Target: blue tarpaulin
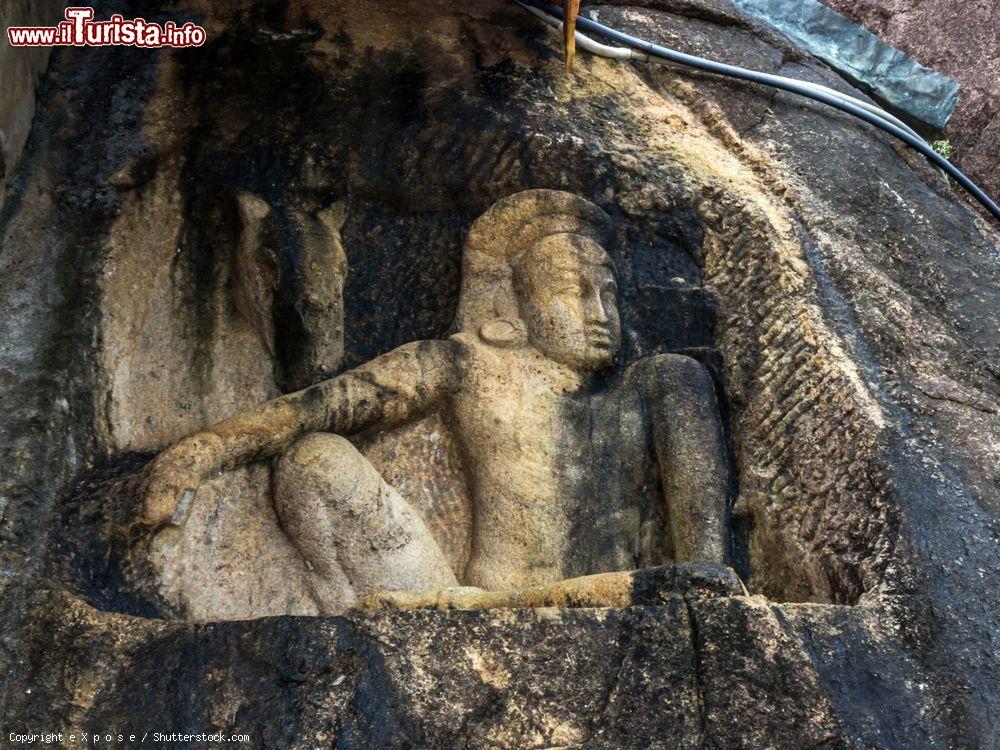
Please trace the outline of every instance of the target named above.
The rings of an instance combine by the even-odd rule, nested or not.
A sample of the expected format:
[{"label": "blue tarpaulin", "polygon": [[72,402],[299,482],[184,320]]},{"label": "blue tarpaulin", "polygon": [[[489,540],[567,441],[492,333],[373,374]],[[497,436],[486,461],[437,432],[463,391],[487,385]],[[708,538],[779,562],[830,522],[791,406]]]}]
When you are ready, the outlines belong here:
[{"label": "blue tarpaulin", "polygon": [[825,62],[846,78],[893,109],[937,129],[944,128],[957,105],[959,85],[949,77],[921,65],[901,51],[816,0],[732,0],[737,7],[752,16],[769,23],[804,50]]}]

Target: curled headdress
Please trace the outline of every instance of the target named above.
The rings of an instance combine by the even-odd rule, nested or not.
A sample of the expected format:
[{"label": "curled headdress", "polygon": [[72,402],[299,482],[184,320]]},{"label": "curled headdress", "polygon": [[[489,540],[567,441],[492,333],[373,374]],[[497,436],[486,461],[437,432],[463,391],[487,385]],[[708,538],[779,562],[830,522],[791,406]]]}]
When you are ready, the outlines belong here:
[{"label": "curled headdress", "polygon": [[520,255],[548,236],[565,233],[590,237],[602,245],[609,241],[611,234],[611,219],[603,210],[588,200],[564,191],[538,189],[520,192],[500,200],[478,218],[471,228],[464,248],[462,284],[455,329],[474,331],[495,318],[517,318],[517,306],[513,283],[513,264]]}]

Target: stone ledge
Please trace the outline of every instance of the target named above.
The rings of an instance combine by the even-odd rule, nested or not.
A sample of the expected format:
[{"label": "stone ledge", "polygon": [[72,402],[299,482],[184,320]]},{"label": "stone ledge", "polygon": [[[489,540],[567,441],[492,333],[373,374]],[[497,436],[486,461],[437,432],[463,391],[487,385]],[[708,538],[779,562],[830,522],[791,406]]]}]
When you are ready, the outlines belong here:
[{"label": "stone ledge", "polygon": [[254,747],[536,747],[679,748],[722,747],[847,747],[832,707],[799,637],[782,624],[776,609],[758,597],[672,598],[662,606],[615,609],[532,609],[465,612],[428,610],[337,618],[280,618],[201,625],[148,620],[99,612],[66,594],[44,593],[37,596],[35,621],[27,627],[30,673],[21,675],[21,684],[32,689],[9,707],[25,727],[36,721],[49,727],[114,726],[120,731],[148,731],[170,716],[184,722],[184,731],[249,733]]}]

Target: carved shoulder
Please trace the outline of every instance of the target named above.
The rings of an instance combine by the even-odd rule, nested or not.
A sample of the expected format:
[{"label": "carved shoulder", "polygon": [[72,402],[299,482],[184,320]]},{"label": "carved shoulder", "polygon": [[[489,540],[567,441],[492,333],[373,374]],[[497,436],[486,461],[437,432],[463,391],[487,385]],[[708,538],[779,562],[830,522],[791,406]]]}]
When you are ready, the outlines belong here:
[{"label": "carved shoulder", "polygon": [[515,344],[503,341],[495,341],[484,335],[483,332],[461,331],[449,337],[448,341],[452,348],[452,355],[459,366],[466,370],[470,367],[477,367],[472,363],[487,361],[492,361],[503,352],[515,348]]},{"label": "carved shoulder", "polygon": [[692,401],[703,402],[707,399],[714,403],[715,398],[714,385],[707,369],[697,360],[689,356],[678,354],[661,354],[644,358],[631,365],[626,372],[625,376],[628,380],[637,378],[645,382],[650,396],[660,402]]}]

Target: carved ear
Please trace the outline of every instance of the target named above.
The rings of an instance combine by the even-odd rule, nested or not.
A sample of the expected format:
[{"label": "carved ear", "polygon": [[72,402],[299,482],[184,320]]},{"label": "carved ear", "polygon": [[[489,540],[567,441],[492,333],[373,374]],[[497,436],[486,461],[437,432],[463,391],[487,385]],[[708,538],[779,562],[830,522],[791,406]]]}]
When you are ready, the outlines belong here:
[{"label": "carved ear", "polygon": [[343,201],[338,201],[314,213],[315,222],[312,226],[320,232],[319,243],[325,247],[321,253],[323,257],[316,260],[335,264],[341,283],[346,275],[347,256],[343,245],[342,230],[346,221],[348,213],[347,204]]},{"label": "carved ear", "polygon": [[338,201],[316,212],[316,217],[324,226],[331,235],[339,232],[342,230],[347,217],[347,204],[343,201]]},{"label": "carved ear", "polygon": [[480,327],[479,334],[480,339],[486,344],[500,348],[514,348],[526,345],[527,341],[527,331],[523,321],[498,318],[485,323]]},{"label": "carved ear", "polygon": [[270,212],[271,208],[269,204],[261,198],[248,192],[241,191],[236,194],[236,200],[243,225],[244,232],[259,232],[260,225]]}]

